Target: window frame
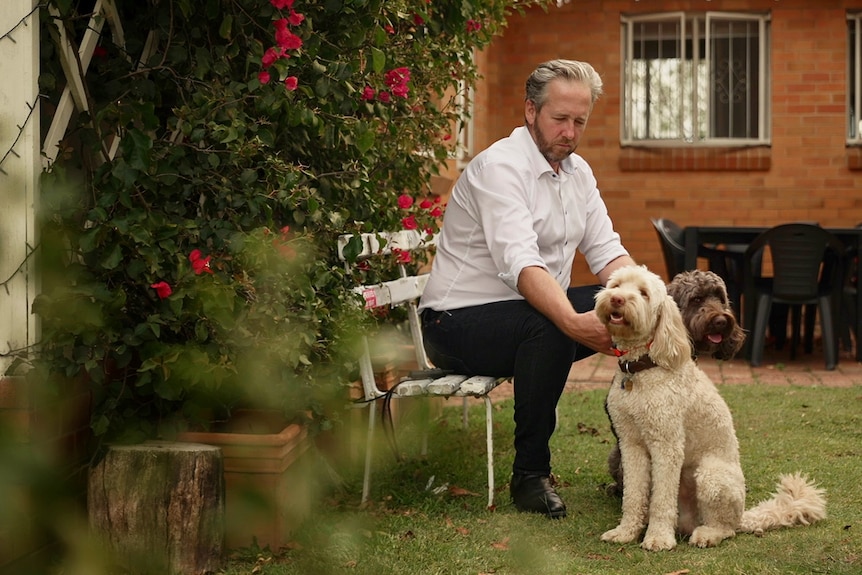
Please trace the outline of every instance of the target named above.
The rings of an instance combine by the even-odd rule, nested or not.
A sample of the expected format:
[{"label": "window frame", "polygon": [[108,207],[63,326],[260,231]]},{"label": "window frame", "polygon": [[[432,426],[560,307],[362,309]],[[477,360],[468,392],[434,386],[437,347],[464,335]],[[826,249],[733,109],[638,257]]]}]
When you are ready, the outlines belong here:
[{"label": "window frame", "polygon": [[[848,22],[847,35],[847,87],[845,91],[846,113],[845,119],[847,123],[845,132],[846,146],[862,146],[862,109],[862,12],[848,12],[846,17]],[[855,23],[855,41],[851,37],[850,24]],[[853,135],[855,127],[855,138]]]},{"label": "window frame", "polygon": [[[772,76],[770,68],[771,38],[769,25],[772,17],[769,13],[708,11],[704,12],[669,11],[660,13],[632,14],[621,14],[621,73],[620,142],[622,146],[643,147],[684,147],[691,148],[763,146],[771,144],[771,84]],[[708,136],[704,139],[670,138],[635,139],[631,134],[632,119],[634,111],[632,93],[632,75],[630,67],[634,61],[634,26],[639,23],[660,21],[671,22],[679,20],[679,35],[676,40],[680,48],[681,60],[689,57],[685,41],[690,38],[693,52],[690,56],[698,62],[711,62],[711,22],[746,21],[758,24],[758,65],[759,69],[758,88],[758,133],[756,138],[721,138]],[[696,127],[698,120],[697,98],[704,96],[707,100],[707,115],[712,108],[712,89],[706,94],[698,95],[696,90],[691,90],[690,118],[686,118],[684,110],[678,113],[680,125],[689,119]],[[705,48],[704,54],[700,54],[699,44],[701,36],[698,26],[693,24],[698,20],[703,23]],[[687,79],[681,78],[680,93],[683,98],[685,91],[682,84]],[[709,83],[710,89],[713,84],[711,77]]]}]

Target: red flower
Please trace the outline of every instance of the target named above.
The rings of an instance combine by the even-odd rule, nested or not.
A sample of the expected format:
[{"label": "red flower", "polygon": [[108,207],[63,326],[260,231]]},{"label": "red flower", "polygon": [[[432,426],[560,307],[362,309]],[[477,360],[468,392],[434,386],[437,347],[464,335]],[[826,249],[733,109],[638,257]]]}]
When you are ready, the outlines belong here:
[{"label": "red flower", "polygon": [[386,25],[385,27],[384,25],[384,29],[389,35],[395,34],[395,28],[391,25]]},{"label": "red flower", "polygon": [[481,22],[471,19],[466,22],[466,31],[469,33],[474,32],[480,30],[482,26]]},{"label": "red flower", "polygon": [[411,255],[409,251],[402,250],[399,248],[393,248],[392,252],[396,257],[398,263],[406,264],[412,261]]},{"label": "red flower", "polygon": [[375,96],[375,90],[370,86],[366,85],[363,90],[361,96],[360,94],[360,99],[364,101],[372,101]]},{"label": "red flower", "polygon": [[94,49],[93,53],[93,57],[96,58],[106,58],[108,54],[107,50],[104,47],[100,46],[96,46]]},{"label": "red flower", "polygon": [[286,51],[299,49],[303,44],[302,38],[292,33],[288,28],[288,19],[282,18],[275,21],[274,24],[276,31],[275,36],[276,42],[282,49]]},{"label": "red flower", "polygon": [[425,198],[420,203],[420,208],[425,209],[429,209],[433,205],[431,201],[429,199]]},{"label": "red flower", "polygon": [[270,73],[266,71],[261,71],[258,76],[258,79],[261,84],[266,84],[270,82],[271,78]]},{"label": "red flower", "polygon": [[282,50],[274,48],[268,48],[260,61],[264,67],[269,67],[282,56]]},{"label": "red flower", "polygon": [[288,17],[288,22],[293,26],[297,26],[303,22],[305,18],[304,15],[296,12],[291,9],[290,13]]},{"label": "red flower", "polygon": [[414,230],[418,228],[418,224],[415,218],[415,215],[409,215],[409,216],[402,218],[401,222],[404,229],[409,230]]},{"label": "red flower", "polygon": [[443,212],[440,207],[435,207],[430,213],[431,216],[437,218],[441,217],[443,214]]},{"label": "red flower", "polygon": [[383,103],[388,103],[392,100],[391,99],[389,92],[385,91],[380,91],[377,96],[378,100]]},{"label": "red flower", "polygon": [[286,8],[290,9],[293,5],[295,0],[270,0],[270,3],[277,9],[282,10]]},{"label": "red flower", "polygon": [[210,266],[211,256],[206,256],[204,259],[200,250],[196,249],[190,253],[189,258],[190,261],[195,274],[198,275],[205,272],[210,274],[214,273]]},{"label": "red flower", "polygon": [[410,195],[406,194],[403,194],[398,197],[398,206],[402,209],[408,209],[414,204],[414,199]]},{"label": "red flower", "polygon": [[293,91],[297,89],[298,85],[298,81],[297,77],[293,76],[288,76],[290,77],[285,78],[284,82],[285,88],[289,91]]},{"label": "red flower", "polygon": [[160,299],[164,299],[168,297],[172,294],[172,290],[169,284],[163,281],[161,281],[150,285],[150,287],[156,290],[157,295]]}]

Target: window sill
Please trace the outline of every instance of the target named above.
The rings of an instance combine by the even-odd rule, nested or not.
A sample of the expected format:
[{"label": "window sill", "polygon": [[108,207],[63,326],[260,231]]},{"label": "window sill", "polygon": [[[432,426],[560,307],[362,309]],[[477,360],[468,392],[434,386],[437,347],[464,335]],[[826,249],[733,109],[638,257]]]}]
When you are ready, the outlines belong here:
[{"label": "window sill", "polygon": [[[625,147],[621,149],[619,164],[621,171],[713,171],[718,170],[741,171],[768,171],[771,166],[771,148],[767,146],[755,147],[709,147],[653,148]],[[860,156],[860,169],[862,169],[862,156]]]}]

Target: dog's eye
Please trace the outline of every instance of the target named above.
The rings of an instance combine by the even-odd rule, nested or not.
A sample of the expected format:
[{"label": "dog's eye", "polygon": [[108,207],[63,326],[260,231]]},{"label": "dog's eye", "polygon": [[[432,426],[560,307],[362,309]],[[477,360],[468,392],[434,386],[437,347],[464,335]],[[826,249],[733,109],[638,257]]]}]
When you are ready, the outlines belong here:
[{"label": "dog's eye", "polygon": [[649,298],[649,293],[647,289],[641,288],[640,293],[643,298],[648,300]]}]

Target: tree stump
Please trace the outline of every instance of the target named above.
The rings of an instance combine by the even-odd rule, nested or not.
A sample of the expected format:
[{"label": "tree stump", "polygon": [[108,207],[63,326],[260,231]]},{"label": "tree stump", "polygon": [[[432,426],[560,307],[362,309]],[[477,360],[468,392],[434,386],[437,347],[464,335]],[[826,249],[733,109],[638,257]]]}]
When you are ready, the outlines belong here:
[{"label": "tree stump", "polygon": [[110,553],[130,573],[155,573],[197,575],[215,572],[221,567],[224,544],[224,487],[222,454],[219,448],[203,444],[168,442],[147,442],[139,445],[119,445],[110,447],[105,457],[90,471],[88,485],[88,511],[91,530],[104,541]]}]

